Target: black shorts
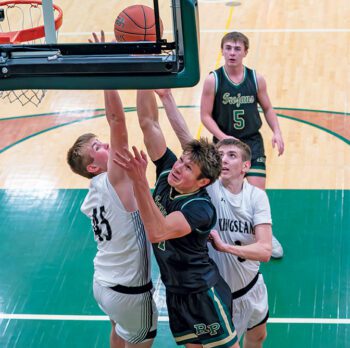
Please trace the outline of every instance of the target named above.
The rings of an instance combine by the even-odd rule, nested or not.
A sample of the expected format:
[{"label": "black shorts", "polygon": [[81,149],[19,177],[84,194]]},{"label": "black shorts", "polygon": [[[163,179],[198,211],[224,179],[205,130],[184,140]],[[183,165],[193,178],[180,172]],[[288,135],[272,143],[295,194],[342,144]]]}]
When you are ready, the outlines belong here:
[{"label": "black shorts", "polygon": [[205,347],[209,342],[211,347],[230,347],[238,340],[232,319],[232,311],[231,292],[229,287],[224,280],[220,277],[218,283],[214,286],[206,291],[198,293],[178,294],[167,291],[166,296],[169,318],[170,328],[177,344],[184,345],[187,343],[201,344]]},{"label": "black shorts", "polygon": [[266,177],[266,157],[265,155],[263,139],[260,133],[258,133],[248,138],[243,139],[239,139],[248,145],[249,145],[252,154],[251,167],[249,171],[245,176],[253,176]]}]

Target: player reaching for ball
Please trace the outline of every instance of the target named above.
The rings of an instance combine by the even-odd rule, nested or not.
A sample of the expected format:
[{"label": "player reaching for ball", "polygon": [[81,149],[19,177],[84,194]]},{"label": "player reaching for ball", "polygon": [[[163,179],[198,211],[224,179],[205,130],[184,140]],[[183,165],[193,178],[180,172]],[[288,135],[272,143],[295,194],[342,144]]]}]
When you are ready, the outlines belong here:
[{"label": "player reaching for ball", "polygon": [[[110,339],[111,348],[151,347],[156,331],[158,313],[152,297],[153,289],[151,278],[151,246],[147,239],[134,196],[129,192],[132,192],[132,183],[123,169],[113,163],[110,152],[119,151],[123,152],[128,145],[128,138],[123,107],[117,91],[104,91],[105,99],[106,115],[110,128],[110,145],[101,142],[95,135],[90,133],[80,136],[68,152],[67,160],[73,172],[91,179],[89,191],[80,209],[91,219],[98,251],[94,259],[94,273],[93,290],[94,296],[101,309],[110,317],[112,328]],[[104,42],[104,33],[101,31],[101,41],[94,32],[94,42]]]}]

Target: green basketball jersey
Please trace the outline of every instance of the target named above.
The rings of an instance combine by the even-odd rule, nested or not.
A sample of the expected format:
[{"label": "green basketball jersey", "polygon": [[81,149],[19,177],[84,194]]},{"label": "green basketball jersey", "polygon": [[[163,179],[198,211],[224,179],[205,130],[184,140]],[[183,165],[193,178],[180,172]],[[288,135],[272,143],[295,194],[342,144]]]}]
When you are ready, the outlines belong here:
[{"label": "green basketball jersey", "polygon": [[258,133],[262,123],[257,106],[258,102],[257,97],[258,87],[255,70],[250,69],[244,66],[244,73],[243,82],[236,84],[230,79],[223,66],[213,72],[215,80],[216,91],[212,116],[220,129],[225,133],[233,136],[239,139],[243,139],[248,138],[252,135]]}]

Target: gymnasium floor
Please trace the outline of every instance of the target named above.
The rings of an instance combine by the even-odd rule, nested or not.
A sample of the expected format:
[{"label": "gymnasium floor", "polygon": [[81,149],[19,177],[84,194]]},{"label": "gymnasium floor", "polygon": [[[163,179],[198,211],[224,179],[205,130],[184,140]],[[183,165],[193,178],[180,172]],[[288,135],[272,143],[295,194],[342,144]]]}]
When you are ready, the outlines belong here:
[{"label": "gymnasium floor", "polygon": [[[173,91],[177,101],[194,136],[208,135],[200,125],[198,108],[203,79],[209,71],[220,65],[220,39],[226,31],[240,30],[250,38],[251,48],[245,62],[266,77],[270,97],[277,111],[286,146],[286,153],[280,158],[270,146],[271,133],[265,123],[263,129],[268,160],[268,194],[270,199],[275,233],[284,246],[285,258],[262,265],[262,269],[269,291],[270,317],[265,348],[318,347],[346,348],[350,346],[350,220],[349,216],[350,206],[350,47],[350,2],[346,0],[303,1],[299,0],[244,0],[231,2],[199,0],[201,39],[201,81],[196,87]],[[39,107],[18,105],[0,101],[0,281],[0,347],[19,348],[77,348],[108,347],[109,323],[94,301],[91,288],[92,262],[96,249],[89,221],[78,211],[88,186],[88,181],[72,174],[65,162],[66,151],[79,134],[93,130],[101,139],[108,140],[108,129],[104,117],[103,92],[92,91],[49,91]],[[86,42],[90,32],[99,30],[107,20],[102,18],[102,9],[91,1],[62,0],[57,2],[63,9],[65,16],[59,40],[75,38]],[[135,91],[121,91],[126,110],[131,144],[142,146],[135,110]],[[170,336],[162,289],[156,295],[162,313],[154,348],[172,348],[177,347]],[[161,109],[160,117],[170,145],[178,154],[180,147]],[[123,0],[115,3],[120,8],[139,2]],[[149,168],[149,182],[154,183],[153,168]],[[154,283],[158,278],[158,271],[154,262]],[[165,0],[160,9],[169,6]],[[111,38],[113,34],[105,29]]]}]

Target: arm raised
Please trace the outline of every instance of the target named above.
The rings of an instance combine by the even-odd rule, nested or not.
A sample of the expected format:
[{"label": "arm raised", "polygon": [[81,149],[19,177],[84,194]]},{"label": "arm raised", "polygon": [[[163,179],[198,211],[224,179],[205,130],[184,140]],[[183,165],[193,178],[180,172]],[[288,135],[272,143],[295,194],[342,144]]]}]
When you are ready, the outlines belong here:
[{"label": "arm raised", "polygon": [[161,101],[166,112],[166,114],[172,127],[180,142],[182,149],[189,141],[193,140],[193,138],[184,119],[182,115],[177,107],[176,103],[170,89],[165,89],[161,90],[157,90],[155,91],[158,95]]},{"label": "arm raised", "polygon": [[144,138],[144,141],[148,154],[153,162],[154,161],[162,157],[166,150],[166,142],[158,120],[158,108],[153,90],[138,90],[137,93],[137,110],[140,126],[142,130]]}]

